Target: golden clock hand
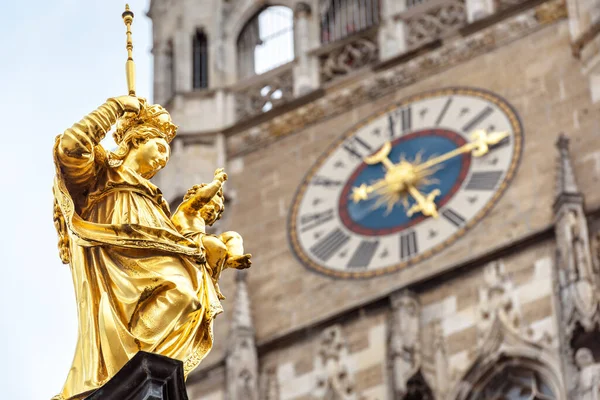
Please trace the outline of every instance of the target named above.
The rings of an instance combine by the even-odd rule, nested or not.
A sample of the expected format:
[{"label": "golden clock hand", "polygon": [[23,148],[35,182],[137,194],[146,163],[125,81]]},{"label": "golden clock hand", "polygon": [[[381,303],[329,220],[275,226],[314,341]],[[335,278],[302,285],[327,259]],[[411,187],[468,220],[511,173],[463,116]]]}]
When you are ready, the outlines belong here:
[{"label": "golden clock hand", "polygon": [[351,198],[354,203],[358,203],[362,200],[367,200],[370,192],[369,188],[366,184],[362,183],[359,187],[353,187],[352,190]]},{"label": "golden clock hand", "polygon": [[382,147],[381,149],[374,154],[370,156],[364,157],[363,160],[366,164],[373,165],[378,163],[382,163],[388,170],[392,169],[395,166],[388,157],[392,147],[391,142],[387,141]]},{"label": "golden clock hand", "polygon": [[375,191],[384,187],[388,184],[384,181],[386,179],[382,179],[377,181],[372,185],[361,184],[359,187],[353,187],[351,197],[354,203],[357,203],[362,200],[367,200],[369,195]]},{"label": "golden clock hand", "polygon": [[[388,157],[392,147],[391,142],[387,141],[375,154],[363,158],[363,161],[367,164],[372,165],[382,163],[388,171],[395,166]],[[353,187],[351,197],[351,198],[355,204],[362,200],[367,200],[370,193],[371,193],[388,185],[384,178],[369,186],[363,183],[358,187]]]},{"label": "golden clock hand", "polygon": [[377,156],[380,160],[385,158],[392,166],[387,171],[383,179],[378,180],[372,185],[368,186],[364,184],[358,187],[354,187],[351,196],[352,200],[356,203],[362,200],[367,200],[370,194],[374,192],[379,195],[387,193],[399,193],[406,190],[408,185],[414,185],[418,180],[418,175],[415,174],[413,165],[405,160],[401,160],[398,164],[391,164],[387,156]]},{"label": "golden clock hand", "polygon": [[426,216],[432,216],[435,218],[439,217],[436,206],[434,201],[435,197],[439,196],[441,192],[438,188],[426,195],[423,195],[414,185],[408,186],[408,191],[415,200],[416,204],[411,207],[407,212],[407,216],[410,217],[416,213],[419,212]]},{"label": "golden clock hand", "polygon": [[457,156],[468,152],[473,151],[473,156],[478,157],[485,155],[489,150],[489,146],[499,143],[503,139],[508,136],[508,132],[496,132],[488,134],[485,130],[476,130],[471,135],[473,141],[447,153],[429,160],[415,167],[415,172],[419,172]]}]

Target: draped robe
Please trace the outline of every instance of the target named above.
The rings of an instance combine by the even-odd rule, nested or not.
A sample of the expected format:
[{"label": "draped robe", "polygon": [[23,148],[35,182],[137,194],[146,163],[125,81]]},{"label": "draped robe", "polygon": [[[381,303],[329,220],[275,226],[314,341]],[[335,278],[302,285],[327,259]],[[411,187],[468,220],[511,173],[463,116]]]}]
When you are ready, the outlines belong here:
[{"label": "draped robe", "polygon": [[115,100],[110,100],[57,138],[54,153],[57,174],[54,185],[55,200],[64,218],[64,235],[68,240],[69,262],[76,294],[79,332],[73,363],[59,399],[79,398],[107,382],[139,350],[157,353],[183,361],[185,375],[195,368],[211,349],[213,340],[212,327],[214,317],[222,311],[221,305],[198,243],[183,236],[171,221],[169,209],[158,188],[134,171],[116,163],[110,163],[99,142],[124,111]]}]

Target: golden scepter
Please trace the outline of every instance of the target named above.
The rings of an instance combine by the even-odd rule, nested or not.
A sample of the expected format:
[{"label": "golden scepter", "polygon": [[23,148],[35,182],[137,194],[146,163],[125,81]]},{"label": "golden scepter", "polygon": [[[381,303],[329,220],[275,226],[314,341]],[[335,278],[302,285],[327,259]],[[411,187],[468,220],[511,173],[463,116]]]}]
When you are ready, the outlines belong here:
[{"label": "golden scepter", "polygon": [[133,46],[132,41],[131,25],[134,17],[134,13],[130,9],[128,4],[126,4],[125,9],[122,15],[125,24],[127,29],[126,33],[127,37],[127,44],[126,48],[128,53],[128,57],[126,63],[126,75],[128,90],[128,94],[131,96],[135,96],[135,66],[132,55]]}]

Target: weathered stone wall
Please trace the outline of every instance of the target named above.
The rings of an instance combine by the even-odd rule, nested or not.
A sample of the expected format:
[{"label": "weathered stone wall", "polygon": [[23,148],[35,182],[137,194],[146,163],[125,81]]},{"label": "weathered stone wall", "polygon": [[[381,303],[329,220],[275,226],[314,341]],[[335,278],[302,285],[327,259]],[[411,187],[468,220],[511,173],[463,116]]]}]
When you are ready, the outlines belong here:
[{"label": "weathered stone wall", "polygon": [[[517,332],[526,340],[541,344],[558,359],[558,347],[556,311],[552,295],[555,279],[553,275],[555,247],[553,240],[549,239],[540,243],[532,245],[500,260],[503,288],[509,289],[501,294],[496,286],[490,293],[489,280],[484,276],[495,263],[482,264],[457,274],[452,280],[424,288],[416,294],[421,307],[420,318],[421,342],[420,346],[423,366],[432,363],[431,346],[434,341],[432,328],[435,323],[440,327],[441,339],[444,350],[444,361],[449,380],[448,392],[456,386],[482,350],[486,335],[486,324],[482,315],[484,296],[511,299],[510,315],[519,317]],[[263,353],[260,362],[263,373],[268,371],[277,382],[280,400],[308,400],[318,389],[319,378],[323,375],[318,362],[320,345],[324,332],[332,326],[339,326],[347,349],[347,355],[340,358],[353,384],[352,389],[358,398],[373,400],[390,398],[391,377],[389,368],[390,306],[385,302],[380,302],[377,307],[365,307],[344,318],[336,320],[329,325],[322,325],[295,335],[294,339],[271,348],[267,347]],[[192,398],[222,399],[223,394],[222,368],[216,368],[208,375],[194,378]],[[434,385],[434,372],[429,371],[430,385]]]},{"label": "weathered stone wall", "polygon": [[153,180],[156,185],[161,188],[166,200],[171,204],[175,205],[171,211],[174,212],[176,207],[181,201],[183,196],[192,186],[201,182],[210,182],[213,178],[213,174],[218,164],[221,163],[217,146],[213,143],[209,144],[191,144],[183,146],[180,141],[172,143],[171,155],[167,169],[160,171]]},{"label": "weathered stone wall", "polygon": [[[552,210],[556,157],[555,142],[559,131],[571,136],[575,172],[586,197],[587,208],[594,209],[600,207],[600,192],[593,190],[593,183],[600,175],[593,165],[600,133],[594,128],[600,120],[596,108],[590,104],[588,88],[578,69],[576,61],[569,57],[568,27],[565,21],[554,24],[518,41],[412,85],[393,94],[306,128],[230,162],[230,183],[240,195],[230,211],[236,229],[244,236],[247,249],[255,255],[253,269],[249,279],[258,342],[322,319],[449,268],[454,265],[548,228],[553,218]],[[449,248],[428,260],[389,276],[367,280],[343,281],[325,277],[307,270],[291,254],[287,240],[287,216],[295,191],[308,168],[333,140],[360,120],[408,95],[445,86],[471,86],[484,88],[500,94],[516,108],[524,125],[525,139],[523,157],[514,180],[499,202],[479,224]]]},{"label": "weathered stone wall", "polygon": [[[557,154],[554,144],[559,133],[563,132],[571,138],[571,155],[577,181],[586,199],[586,209],[591,212],[600,208],[600,192],[594,189],[600,179],[600,138],[598,105],[591,105],[586,78],[581,75],[577,61],[570,57],[568,22],[561,20],[526,37],[378,99],[297,131],[263,147],[228,160],[229,186],[237,195],[228,212],[227,229],[235,229],[244,236],[246,249],[255,256],[248,283],[261,360],[261,370],[272,369],[278,383],[281,399],[307,399],[317,380],[315,362],[321,330],[313,329],[274,349],[261,345],[304,327],[317,326],[324,330],[322,321],[383,297],[399,289],[452,269],[456,265],[519,242],[531,235],[552,229]],[[483,88],[499,94],[515,107],[523,122],[525,138],[521,163],[509,188],[489,214],[463,237],[441,253],[419,264],[387,276],[365,280],[337,280],[306,270],[292,254],[288,242],[287,217],[294,194],[309,167],[332,141],[359,121],[405,97],[419,92],[449,86],[469,86]],[[456,384],[477,355],[480,315],[480,300],[485,263],[454,274],[435,286],[419,283],[417,294],[422,306],[421,327],[425,331],[433,321],[441,324],[451,380]],[[503,257],[504,270],[514,286],[514,293],[527,337],[546,346],[554,353],[557,345],[557,323],[552,294],[555,247],[552,239],[525,246]],[[348,344],[348,367],[354,378],[356,391],[370,399],[387,399],[390,381],[386,361],[389,310],[379,309],[363,312],[361,317],[339,322]],[[225,314],[218,317],[215,326],[215,347],[200,369],[209,369],[223,360],[231,302],[224,300]],[[193,387],[199,398],[223,398],[222,389]],[[233,275],[225,271],[221,285],[226,297],[233,298]]]},{"label": "weathered stone wall", "polygon": [[226,400],[225,379],[225,368],[216,368],[204,374],[190,378],[187,383],[188,398],[192,400],[198,399],[207,400]]},{"label": "weathered stone wall", "polygon": [[[387,313],[383,310],[377,310],[370,313],[366,312],[346,323],[340,325],[348,353],[347,357],[342,359],[348,368],[350,379],[354,382],[351,392],[363,395],[365,399],[373,400],[386,398],[387,384],[386,348],[387,338]],[[261,361],[265,369],[274,369],[275,375],[279,383],[280,400],[292,400],[309,399],[316,389],[319,375],[318,364],[318,352],[322,331],[316,330],[295,342],[290,346],[267,353]]]},{"label": "weathered stone wall", "polygon": [[[482,297],[488,289],[484,275],[489,265],[481,265],[437,286],[431,288],[419,294],[422,309],[421,318],[421,329],[425,330],[429,324],[436,322],[441,324],[451,382],[454,386],[475,360],[481,349],[481,341],[485,331],[485,323],[482,313],[483,308]],[[511,311],[520,316],[519,327],[523,337],[534,342],[541,342],[558,355],[557,351],[558,341],[557,334],[558,324],[552,296],[555,278],[553,274],[555,245],[550,240],[530,247],[501,260],[506,277],[513,289],[506,294],[513,299]]]}]

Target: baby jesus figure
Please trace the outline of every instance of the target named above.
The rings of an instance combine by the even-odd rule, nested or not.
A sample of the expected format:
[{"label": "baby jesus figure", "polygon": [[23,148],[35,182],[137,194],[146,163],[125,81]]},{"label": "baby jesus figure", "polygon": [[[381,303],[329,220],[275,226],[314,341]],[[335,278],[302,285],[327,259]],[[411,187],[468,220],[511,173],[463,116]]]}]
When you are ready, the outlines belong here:
[{"label": "baby jesus figure", "polygon": [[245,269],[251,266],[251,254],[244,254],[242,237],[236,232],[231,231],[216,235],[206,234],[206,225],[211,226],[220,219],[224,209],[224,197],[222,187],[223,183],[227,180],[227,176],[222,169],[216,169],[212,183],[195,185],[187,193],[171,219],[181,234],[197,242],[201,249],[205,249],[206,260],[220,300],[225,298],[220,291],[217,281],[222,270],[226,268]]}]

